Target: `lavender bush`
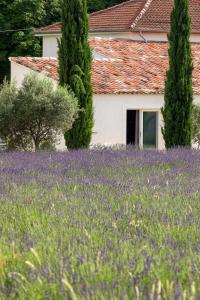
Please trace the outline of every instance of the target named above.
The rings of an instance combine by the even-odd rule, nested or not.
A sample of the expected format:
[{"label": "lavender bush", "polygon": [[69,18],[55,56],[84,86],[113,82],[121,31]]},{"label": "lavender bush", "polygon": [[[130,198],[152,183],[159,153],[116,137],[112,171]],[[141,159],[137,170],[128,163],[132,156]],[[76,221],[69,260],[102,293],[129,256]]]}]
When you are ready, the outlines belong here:
[{"label": "lavender bush", "polygon": [[179,149],[166,152],[122,150],[84,150],[65,153],[43,152],[39,153],[1,152],[0,158],[0,299],[58,300],[65,299],[130,300],[193,299],[200,299],[200,203],[199,199],[200,185],[200,151],[195,150]]}]

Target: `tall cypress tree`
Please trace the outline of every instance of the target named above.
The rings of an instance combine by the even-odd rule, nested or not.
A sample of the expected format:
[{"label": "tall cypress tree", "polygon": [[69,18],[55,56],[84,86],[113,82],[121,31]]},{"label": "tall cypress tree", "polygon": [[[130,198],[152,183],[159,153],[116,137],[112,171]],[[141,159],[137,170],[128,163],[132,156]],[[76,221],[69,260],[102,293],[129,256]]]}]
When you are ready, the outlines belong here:
[{"label": "tall cypress tree", "polygon": [[189,0],[174,0],[174,7],[171,16],[171,30],[168,36],[169,44],[170,44],[168,52],[169,56],[169,69],[167,73],[167,78],[165,84],[165,104],[162,110],[164,121],[164,127],[162,130],[165,141],[166,148],[169,148],[179,146],[191,146],[192,116],[192,103],[193,99],[192,82],[192,72],[193,68],[191,48],[190,41],[189,41],[191,30],[191,19],[189,13]]},{"label": "tall cypress tree", "polygon": [[60,84],[68,86],[74,93],[78,99],[80,108],[81,110],[78,118],[74,123],[73,128],[65,134],[65,138],[67,147],[73,149],[88,147],[90,143],[91,139],[93,124],[92,88],[91,79],[91,70],[92,56],[88,40],[88,30],[89,32],[87,9],[87,0],[62,0],[62,7],[61,12],[62,16],[62,36],[59,45],[58,58],[59,56],[59,78]]}]

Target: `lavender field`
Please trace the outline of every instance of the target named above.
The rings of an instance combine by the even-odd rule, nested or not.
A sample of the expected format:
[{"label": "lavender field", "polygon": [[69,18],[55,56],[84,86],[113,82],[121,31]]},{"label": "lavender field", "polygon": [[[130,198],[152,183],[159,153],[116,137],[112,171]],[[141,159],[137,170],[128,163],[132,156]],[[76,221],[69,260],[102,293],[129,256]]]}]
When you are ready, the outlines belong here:
[{"label": "lavender field", "polygon": [[66,153],[0,153],[0,299],[41,300],[46,299],[59,300],[63,299],[76,300],[88,299],[103,300],[163,300],[200,299],[200,150],[172,150],[167,153],[148,151],[141,152],[130,149],[128,150],[103,150],[93,151],[85,150]]}]

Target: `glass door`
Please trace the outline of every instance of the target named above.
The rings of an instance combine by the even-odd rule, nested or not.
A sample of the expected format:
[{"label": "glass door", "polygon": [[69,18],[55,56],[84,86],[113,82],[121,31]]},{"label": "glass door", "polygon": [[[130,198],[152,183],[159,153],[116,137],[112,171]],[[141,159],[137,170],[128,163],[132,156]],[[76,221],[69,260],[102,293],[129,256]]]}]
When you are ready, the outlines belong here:
[{"label": "glass door", "polygon": [[132,145],[136,147],[140,146],[139,145],[139,111],[137,110],[127,110],[126,120],[126,144],[128,145]]},{"label": "glass door", "polygon": [[143,128],[142,133],[143,131],[143,141],[142,145],[144,149],[147,148],[157,148],[157,112],[153,111],[143,111],[143,120],[142,124]]}]

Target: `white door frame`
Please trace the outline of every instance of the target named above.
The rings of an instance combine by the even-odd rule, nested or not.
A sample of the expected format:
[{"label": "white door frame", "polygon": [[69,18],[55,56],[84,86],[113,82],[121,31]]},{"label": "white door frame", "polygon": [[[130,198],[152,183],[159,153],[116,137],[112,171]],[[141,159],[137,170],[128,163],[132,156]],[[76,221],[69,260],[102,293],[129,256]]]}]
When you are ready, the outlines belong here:
[{"label": "white door frame", "polygon": [[160,137],[160,132],[159,128],[160,124],[160,109],[156,108],[147,109],[145,108],[138,108],[137,106],[129,105],[124,105],[123,108],[123,116],[122,118],[123,122],[122,127],[123,137],[122,135],[123,140],[123,144],[127,145],[126,144],[127,118],[127,110],[138,110],[139,112],[139,148],[142,149],[143,149],[143,112],[155,112],[157,113],[156,136],[156,149],[158,149]]}]

